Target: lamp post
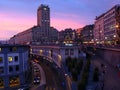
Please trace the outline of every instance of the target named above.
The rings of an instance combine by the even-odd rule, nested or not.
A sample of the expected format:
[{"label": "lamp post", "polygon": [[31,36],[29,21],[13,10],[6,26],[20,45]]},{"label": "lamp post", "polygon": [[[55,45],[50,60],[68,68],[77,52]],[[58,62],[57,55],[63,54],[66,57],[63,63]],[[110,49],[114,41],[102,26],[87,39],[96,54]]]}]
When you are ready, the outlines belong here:
[{"label": "lamp post", "polygon": [[114,45],[116,45],[116,35],[113,35]]},{"label": "lamp post", "polygon": [[116,37],[117,41],[116,39],[117,42],[116,42],[119,46],[120,42],[120,24],[119,22],[116,26],[116,30],[117,36],[116,35],[117,39]]}]

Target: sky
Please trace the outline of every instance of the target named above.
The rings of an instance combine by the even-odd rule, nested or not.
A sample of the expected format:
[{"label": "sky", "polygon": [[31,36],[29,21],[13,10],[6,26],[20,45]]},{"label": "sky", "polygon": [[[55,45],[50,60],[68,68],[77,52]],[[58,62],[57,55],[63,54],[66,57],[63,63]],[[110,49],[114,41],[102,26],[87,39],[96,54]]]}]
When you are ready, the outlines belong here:
[{"label": "sky", "polygon": [[51,26],[52,26],[59,30],[63,30],[66,28],[70,28],[74,29],[81,28],[86,25],[90,24],[94,24],[95,18],[95,17],[100,15],[108,10],[117,4],[120,4],[120,0],[0,0],[0,40],[6,40],[18,33],[32,27],[32,26],[37,25],[37,8],[42,4],[48,5],[50,8]]}]

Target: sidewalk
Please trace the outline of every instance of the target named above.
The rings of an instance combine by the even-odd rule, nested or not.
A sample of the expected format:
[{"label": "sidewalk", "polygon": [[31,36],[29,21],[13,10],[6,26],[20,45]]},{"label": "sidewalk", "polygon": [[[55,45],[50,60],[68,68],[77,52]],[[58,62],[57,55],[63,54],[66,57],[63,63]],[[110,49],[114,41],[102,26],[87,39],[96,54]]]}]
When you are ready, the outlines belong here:
[{"label": "sidewalk", "polygon": [[104,60],[96,56],[92,58],[91,64],[94,65],[94,66],[99,68],[99,70],[101,73],[102,75],[103,69],[101,66],[101,64],[105,64],[103,65],[107,68],[105,68],[105,73],[103,77],[100,77],[104,79],[103,80],[102,82],[104,83],[100,83],[99,86],[104,86],[103,90],[120,90],[120,85],[119,87],[120,81],[120,79],[118,75],[118,71],[109,63],[106,63],[108,62]]}]

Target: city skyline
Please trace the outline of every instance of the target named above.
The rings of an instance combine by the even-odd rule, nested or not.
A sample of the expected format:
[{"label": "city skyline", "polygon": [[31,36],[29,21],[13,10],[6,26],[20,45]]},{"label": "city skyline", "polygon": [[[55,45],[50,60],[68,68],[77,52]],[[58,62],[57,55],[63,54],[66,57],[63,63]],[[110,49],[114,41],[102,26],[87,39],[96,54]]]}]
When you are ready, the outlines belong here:
[{"label": "city skyline", "polygon": [[[111,8],[116,4],[119,4],[120,2],[119,0],[114,1],[114,0],[105,1],[105,0],[98,1],[94,0],[90,2],[87,0],[83,1],[79,0],[74,1],[74,0],[59,1],[55,0],[50,2],[49,0],[43,0],[45,1],[39,0],[34,1],[30,0],[28,3],[28,0],[20,1],[22,0],[15,0],[17,1],[9,0],[2,0],[0,3],[0,20],[1,18],[0,27],[0,40],[7,39],[8,39],[15,34],[16,34],[27,29],[33,27],[31,26],[37,25],[37,9],[41,4],[45,4],[49,6],[51,10],[51,26],[52,26],[58,29],[59,31],[64,29],[67,28],[71,28],[75,29],[80,28],[88,24],[93,24],[94,22],[95,16],[98,16],[105,12]],[[105,7],[103,9],[103,6],[107,6]]]}]

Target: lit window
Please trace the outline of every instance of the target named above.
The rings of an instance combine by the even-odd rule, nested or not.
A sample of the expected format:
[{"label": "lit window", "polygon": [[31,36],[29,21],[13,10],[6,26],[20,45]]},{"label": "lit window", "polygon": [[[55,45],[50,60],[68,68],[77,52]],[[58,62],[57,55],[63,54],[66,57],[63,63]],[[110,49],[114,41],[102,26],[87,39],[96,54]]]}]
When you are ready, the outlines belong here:
[{"label": "lit window", "polygon": [[47,10],[47,8],[44,8],[44,10]]},{"label": "lit window", "polygon": [[0,49],[0,53],[2,51],[1,47]]},{"label": "lit window", "polygon": [[3,59],[4,58],[0,57],[0,63],[3,63]]},{"label": "lit window", "polygon": [[17,51],[17,48],[15,47],[13,47],[13,51]]},{"label": "lit window", "polygon": [[2,78],[0,78],[0,88],[4,88],[4,79]]},{"label": "lit window", "polygon": [[10,77],[9,78],[9,86],[11,87],[15,86],[13,87],[20,85],[20,81],[19,76],[12,76]]},{"label": "lit window", "polygon": [[9,63],[10,62],[14,61],[13,60],[13,59],[10,55],[8,58]]}]

